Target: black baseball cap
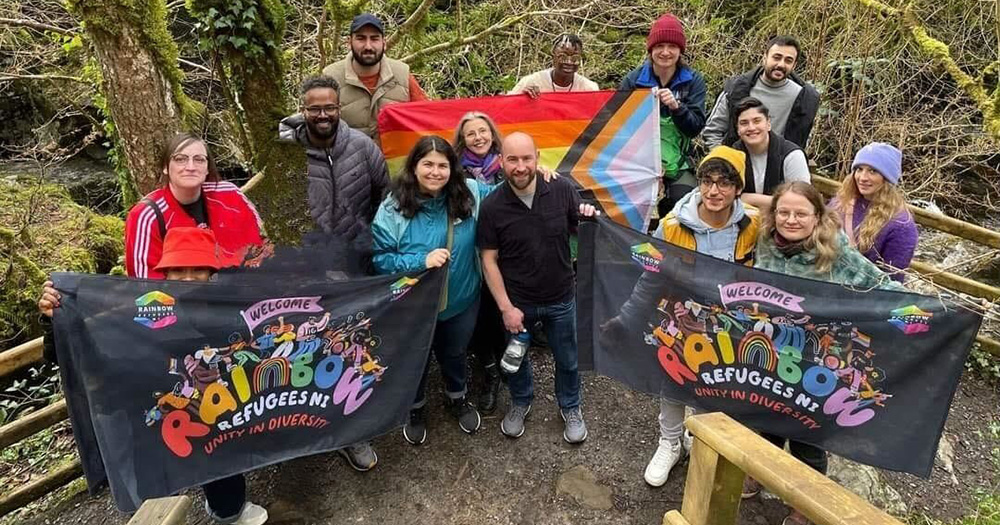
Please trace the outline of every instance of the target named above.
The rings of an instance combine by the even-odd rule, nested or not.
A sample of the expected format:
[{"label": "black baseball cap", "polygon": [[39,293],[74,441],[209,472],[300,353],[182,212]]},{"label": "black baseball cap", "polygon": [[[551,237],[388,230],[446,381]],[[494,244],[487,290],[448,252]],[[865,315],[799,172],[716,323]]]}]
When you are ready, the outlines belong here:
[{"label": "black baseball cap", "polygon": [[366,25],[370,25],[377,29],[380,33],[384,35],[384,28],[380,19],[371,13],[363,13],[354,17],[350,26],[350,33],[353,34]]}]

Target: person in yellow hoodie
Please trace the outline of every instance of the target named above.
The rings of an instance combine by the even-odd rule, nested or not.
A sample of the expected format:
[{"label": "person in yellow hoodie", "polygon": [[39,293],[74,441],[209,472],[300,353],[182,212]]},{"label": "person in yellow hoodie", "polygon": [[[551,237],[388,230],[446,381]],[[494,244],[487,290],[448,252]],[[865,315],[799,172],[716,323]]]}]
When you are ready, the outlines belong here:
[{"label": "person in yellow hoodie", "polygon": [[[653,236],[672,244],[731,262],[752,266],[759,222],[757,209],[743,203],[739,198],[744,186],[746,154],[726,146],[716,146],[700,163],[696,173],[698,187],[683,197],[669,214],[662,218]],[[691,437],[683,432],[685,405],[662,397],[659,418],[661,434],[657,450],[645,469],[644,478],[649,485],[659,487],[665,483],[673,466],[690,451]]]}]

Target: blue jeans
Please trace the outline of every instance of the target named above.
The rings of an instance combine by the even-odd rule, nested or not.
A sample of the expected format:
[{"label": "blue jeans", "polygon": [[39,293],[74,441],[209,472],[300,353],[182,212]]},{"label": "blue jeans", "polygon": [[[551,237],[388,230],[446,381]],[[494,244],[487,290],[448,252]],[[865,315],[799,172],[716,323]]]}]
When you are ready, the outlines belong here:
[{"label": "blue jeans", "polygon": [[[480,300],[478,298],[464,311],[448,319],[437,321],[432,342],[431,349],[439,364],[444,382],[445,392],[448,398],[452,400],[464,397],[466,393],[467,375],[467,358],[466,349],[472,336],[478,314]],[[427,378],[430,366],[430,359],[428,359],[417,393],[413,408],[420,408],[426,403],[425,394]]]},{"label": "blue jeans", "polygon": [[[524,315],[523,325],[528,328],[541,320],[555,361],[555,394],[560,408],[565,410],[579,407],[581,398],[579,374],[576,326],[576,309],[575,298],[565,302],[542,306],[519,307]],[[531,404],[534,394],[530,355],[526,354],[519,370],[508,378],[508,383],[513,403],[522,406]]]}]

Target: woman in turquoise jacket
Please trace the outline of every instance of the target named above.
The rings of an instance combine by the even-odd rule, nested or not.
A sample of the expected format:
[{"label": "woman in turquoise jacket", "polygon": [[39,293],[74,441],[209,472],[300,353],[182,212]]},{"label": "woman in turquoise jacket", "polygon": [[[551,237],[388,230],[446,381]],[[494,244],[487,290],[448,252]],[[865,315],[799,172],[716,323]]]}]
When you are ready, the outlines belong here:
[{"label": "woman in turquoise jacket", "polygon": [[[477,318],[481,280],[481,270],[476,244],[476,221],[480,202],[494,187],[466,177],[458,158],[448,142],[436,136],[425,136],[420,139],[409,154],[402,172],[393,180],[389,194],[379,207],[372,228],[374,243],[374,263],[377,273],[384,274],[419,271],[442,266],[448,261],[447,295],[436,326],[432,347],[441,369],[450,410],[464,432],[473,433],[480,427],[481,419],[473,405],[466,401],[466,350]],[[427,438],[424,413],[426,370],[404,431],[404,438],[413,445],[421,444]]]}]

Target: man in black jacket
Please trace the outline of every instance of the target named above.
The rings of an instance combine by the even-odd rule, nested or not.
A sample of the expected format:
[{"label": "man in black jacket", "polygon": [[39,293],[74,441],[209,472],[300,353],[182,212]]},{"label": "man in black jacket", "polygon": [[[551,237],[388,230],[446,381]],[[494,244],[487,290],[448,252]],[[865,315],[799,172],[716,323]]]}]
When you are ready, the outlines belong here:
[{"label": "man in black jacket", "polygon": [[708,150],[720,144],[731,146],[739,139],[734,116],[736,105],[749,95],[760,100],[770,109],[772,129],[774,133],[794,143],[805,150],[820,103],[818,91],[810,84],[803,81],[794,72],[801,56],[798,42],[790,36],[778,36],[769,40],[761,65],[750,71],[730,78],[719,95],[702,135]]},{"label": "man in black jacket", "polygon": [[363,133],[348,126],[340,117],[341,106],[339,95],[340,86],[332,77],[319,76],[306,79],[302,84],[300,112],[282,120],[279,126],[280,140],[297,142],[306,149],[308,161],[308,197],[310,214],[319,230],[348,244],[360,254],[371,254],[371,223],[384,195],[389,179],[384,155],[376,144]]},{"label": "man in black jacket", "polygon": [[[351,248],[365,265],[370,262],[372,250],[371,224],[388,185],[388,171],[384,156],[379,148],[367,135],[350,127],[340,119],[340,85],[330,76],[317,76],[305,79],[301,88],[301,112],[283,119],[279,125],[279,136],[281,140],[297,142],[305,147],[308,160],[308,203],[310,214],[319,230],[328,237]],[[352,468],[359,471],[370,471],[377,464],[377,456],[368,442],[339,449]]]}]

